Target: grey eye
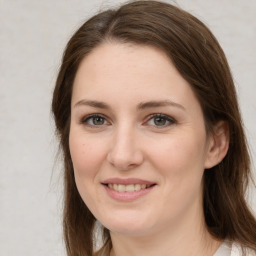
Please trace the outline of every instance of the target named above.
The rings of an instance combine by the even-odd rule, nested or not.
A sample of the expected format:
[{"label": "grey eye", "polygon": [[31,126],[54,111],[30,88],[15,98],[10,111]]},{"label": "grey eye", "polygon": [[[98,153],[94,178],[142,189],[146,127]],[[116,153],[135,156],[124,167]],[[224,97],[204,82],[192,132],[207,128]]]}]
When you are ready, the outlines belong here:
[{"label": "grey eye", "polygon": [[174,119],[171,117],[167,115],[163,114],[155,114],[151,115],[151,117],[147,122],[148,125],[155,127],[162,128],[170,126],[176,123],[175,119]]},{"label": "grey eye", "polygon": [[93,122],[93,125],[104,125],[105,123],[105,119],[99,116],[97,117],[92,117],[91,120],[92,124]]},{"label": "grey eye", "polygon": [[166,125],[167,120],[165,118],[159,117],[155,117],[153,120],[155,125],[158,126],[162,126]]},{"label": "grey eye", "polygon": [[90,115],[84,118],[81,122],[82,124],[92,126],[102,126],[107,124],[107,120],[103,117],[99,115],[95,114],[96,115]]}]

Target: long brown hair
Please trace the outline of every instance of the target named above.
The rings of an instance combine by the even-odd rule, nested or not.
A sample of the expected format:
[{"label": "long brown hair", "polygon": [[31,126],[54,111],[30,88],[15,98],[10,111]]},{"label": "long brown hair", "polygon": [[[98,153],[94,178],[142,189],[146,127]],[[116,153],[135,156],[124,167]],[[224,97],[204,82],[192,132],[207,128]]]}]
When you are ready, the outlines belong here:
[{"label": "long brown hair", "polygon": [[[157,47],[167,54],[179,72],[190,84],[202,107],[207,131],[212,132],[213,125],[220,120],[224,120],[228,123],[230,136],[230,145],[226,156],[220,164],[204,172],[204,211],[205,221],[209,232],[218,239],[229,239],[237,242],[256,251],[256,221],[245,200],[245,194],[251,174],[250,167],[250,160],[232,76],[224,53],[214,36],[204,24],[192,15],[172,5],[156,1],[136,1],[125,4],[116,10],[107,10],[96,15],[84,23],[71,38],[66,47],[57,79],[52,102],[52,108],[64,158],[65,167],[64,184],[65,188],[63,225],[67,252],[68,256],[76,256],[80,255],[89,256],[93,255],[95,218],[82,200],[76,187],[72,162],[69,150],[69,136],[72,88],[74,78],[81,60],[85,57],[97,46],[107,41],[117,41],[121,43],[132,43]],[[111,247],[109,231],[105,229],[104,234],[105,245]]]}]

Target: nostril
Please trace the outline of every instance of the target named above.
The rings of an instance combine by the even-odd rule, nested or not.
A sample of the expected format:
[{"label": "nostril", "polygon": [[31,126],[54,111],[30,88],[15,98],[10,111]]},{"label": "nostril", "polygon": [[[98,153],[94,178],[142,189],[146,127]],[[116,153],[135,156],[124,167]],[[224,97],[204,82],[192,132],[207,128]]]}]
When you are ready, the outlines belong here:
[{"label": "nostril", "polygon": [[131,169],[135,168],[140,165],[141,165],[143,161],[143,157],[141,152],[135,152],[137,151],[131,152],[124,152],[120,151],[118,152],[110,152],[107,157],[108,162],[113,166],[118,169],[122,171],[130,170]]}]

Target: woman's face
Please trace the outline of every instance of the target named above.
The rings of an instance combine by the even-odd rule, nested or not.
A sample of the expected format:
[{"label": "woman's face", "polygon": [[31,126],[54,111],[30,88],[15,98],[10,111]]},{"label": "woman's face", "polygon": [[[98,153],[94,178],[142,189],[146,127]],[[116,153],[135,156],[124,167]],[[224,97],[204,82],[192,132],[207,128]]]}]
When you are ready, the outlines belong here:
[{"label": "woman's face", "polygon": [[84,202],[93,214],[102,224],[113,232],[136,235],[153,233],[192,219],[202,218],[202,178],[204,169],[208,167],[209,139],[206,134],[202,110],[199,103],[189,85],[182,77],[168,58],[159,50],[152,47],[117,43],[105,43],[93,50],[81,63],[75,78],[72,98],[70,135],[69,142],[77,187]]}]

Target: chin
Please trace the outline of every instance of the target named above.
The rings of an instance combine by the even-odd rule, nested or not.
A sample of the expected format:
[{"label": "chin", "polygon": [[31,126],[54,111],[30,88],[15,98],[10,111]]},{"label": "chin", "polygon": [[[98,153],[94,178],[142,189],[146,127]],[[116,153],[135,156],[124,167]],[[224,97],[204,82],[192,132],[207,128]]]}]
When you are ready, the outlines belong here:
[{"label": "chin", "polygon": [[138,217],[138,213],[136,216],[136,214],[132,216],[131,215],[127,216],[122,215],[116,216],[118,215],[113,215],[108,218],[104,218],[102,222],[101,222],[103,226],[107,228],[110,232],[117,233],[125,235],[134,236],[138,236],[145,235],[151,232],[152,232],[153,227],[152,222],[151,220],[150,222],[146,216],[142,216]]}]

